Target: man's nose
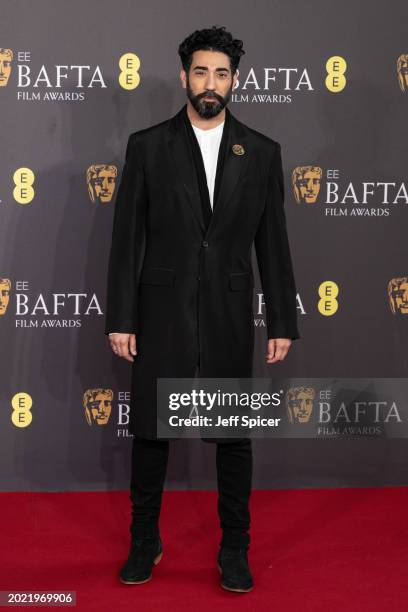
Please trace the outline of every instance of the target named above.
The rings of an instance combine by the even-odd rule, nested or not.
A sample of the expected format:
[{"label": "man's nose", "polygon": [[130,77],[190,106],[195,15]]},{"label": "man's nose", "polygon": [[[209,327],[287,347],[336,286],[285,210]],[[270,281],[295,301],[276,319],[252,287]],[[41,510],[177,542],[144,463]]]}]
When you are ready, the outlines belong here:
[{"label": "man's nose", "polygon": [[215,75],[210,73],[207,76],[206,85],[206,89],[209,90],[215,91],[216,85],[215,79]]}]

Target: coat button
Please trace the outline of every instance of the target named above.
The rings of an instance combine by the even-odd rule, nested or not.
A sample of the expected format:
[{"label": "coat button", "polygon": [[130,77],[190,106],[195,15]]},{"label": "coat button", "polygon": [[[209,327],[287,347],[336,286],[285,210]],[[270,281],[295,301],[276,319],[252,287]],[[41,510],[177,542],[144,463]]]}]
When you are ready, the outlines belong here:
[{"label": "coat button", "polygon": [[202,240],[202,246],[204,247],[208,247],[209,243],[208,242],[204,240],[203,242]]},{"label": "coat button", "polygon": [[200,276],[198,276],[197,279],[197,281],[200,281]]}]

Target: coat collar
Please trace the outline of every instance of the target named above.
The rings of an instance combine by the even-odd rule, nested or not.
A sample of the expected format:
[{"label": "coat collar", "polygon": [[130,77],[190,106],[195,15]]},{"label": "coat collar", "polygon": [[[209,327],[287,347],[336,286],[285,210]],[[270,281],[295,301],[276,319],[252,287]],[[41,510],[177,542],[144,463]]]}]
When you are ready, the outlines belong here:
[{"label": "coat collar", "polygon": [[[246,133],[243,126],[231,113],[226,106],[226,117],[224,128],[228,126],[224,168],[222,173],[217,201],[209,224],[206,232],[203,216],[199,188],[193,159],[190,149],[185,119],[189,120],[187,113],[187,104],[185,104],[177,114],[169,121],[168,136],[168,143],[170,147],[171,158],[177,172],[183,184],[185,192],[193,213],[203,233],[208,235],[214,226],[223,215],[236,187],[240,177],[247,165],[248,159],[250,153]],[[238,155],[232,150],[235,143],[243,146],[244,154]]]}]

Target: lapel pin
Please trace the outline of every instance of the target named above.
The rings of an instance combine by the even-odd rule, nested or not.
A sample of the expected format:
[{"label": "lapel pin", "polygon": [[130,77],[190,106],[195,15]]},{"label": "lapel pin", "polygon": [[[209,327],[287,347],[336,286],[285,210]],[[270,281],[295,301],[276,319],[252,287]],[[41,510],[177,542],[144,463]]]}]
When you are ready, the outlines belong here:
[{"label": "lapel pin", "polygon": [[238,144],[234,144],[232,147],[234,154],[239,155],[244,155],[245,151],[244,147],[242,145]]}]

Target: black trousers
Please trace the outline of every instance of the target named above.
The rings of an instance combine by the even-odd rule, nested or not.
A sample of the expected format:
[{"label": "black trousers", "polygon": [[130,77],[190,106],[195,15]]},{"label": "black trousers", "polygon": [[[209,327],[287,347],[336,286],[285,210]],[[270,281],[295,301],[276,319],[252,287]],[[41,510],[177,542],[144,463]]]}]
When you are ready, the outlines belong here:
[{"label": "black trousers", "polygon": [[[253,461],[251,439],[243,438],[229,443],[216,443],[216,459],[218,498],[217,506],[222,532],[221,545],[237,548],[248,548],[250,540],[250,519],[249,502],[251,490]],[[165,440],[150,440],[133,437],[130,494],[132,512],[131,535],[137,538],[151,537],[159,534],[159,518],[164,484],[166,475],[170,442]]]}]

